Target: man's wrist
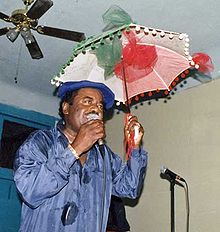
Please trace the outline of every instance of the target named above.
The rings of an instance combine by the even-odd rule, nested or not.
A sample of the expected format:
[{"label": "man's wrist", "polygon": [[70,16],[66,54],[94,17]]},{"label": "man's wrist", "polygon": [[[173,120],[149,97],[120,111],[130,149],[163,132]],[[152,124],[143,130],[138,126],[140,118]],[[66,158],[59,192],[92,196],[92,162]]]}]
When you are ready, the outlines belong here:
[{"label": "man's wrist", "polygon": [[133,146],[133,149],[140,149],[141,145],[142,144],[137,144]]},{"label": "man's wrist", "polygon": [[81,158],[80,157],[80,156],[73,147],[69,144],[68,145],[69,150],[70,149],[72,153],[75,157],[77,159]]}]

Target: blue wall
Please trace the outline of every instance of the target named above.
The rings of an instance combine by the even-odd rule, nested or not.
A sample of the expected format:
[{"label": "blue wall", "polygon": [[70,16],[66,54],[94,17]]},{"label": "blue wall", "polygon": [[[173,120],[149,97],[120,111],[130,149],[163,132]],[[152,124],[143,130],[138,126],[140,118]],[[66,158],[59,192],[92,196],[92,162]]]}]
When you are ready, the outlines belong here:
[{"label": "blue wall", "polygon": [[21,205],[19,198],[16,192],[16,188],[13,179],[13,175],[12,170],[3,168],[0,168],[0,220],[0,231],[3,232],[13,232],[18,231],[20,219],[20,215]]}]

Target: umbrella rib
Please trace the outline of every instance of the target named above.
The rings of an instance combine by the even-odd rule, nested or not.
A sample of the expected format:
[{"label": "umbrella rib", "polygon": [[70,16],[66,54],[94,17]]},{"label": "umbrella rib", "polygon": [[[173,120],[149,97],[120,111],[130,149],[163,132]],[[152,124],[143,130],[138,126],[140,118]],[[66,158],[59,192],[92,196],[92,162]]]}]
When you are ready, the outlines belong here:
[{"label": "umbrella rib", "polygon": [[168,90],[169,88],[169,87],[164,81],[157,71],[153,68],[154,71],[157,75],[161,81],[166,87]]},{"label": "umbrella rib", "polygon": [[122,60],[122,68],[123,74],[124,84],[126,97],[126,101],[127,103],[126,104],[128,113],[130,113],[130,108],[129,103],[128,99],[129,101],[128,94],[127,83],[125,75],[125,70],[123,62],[123,58]]}]

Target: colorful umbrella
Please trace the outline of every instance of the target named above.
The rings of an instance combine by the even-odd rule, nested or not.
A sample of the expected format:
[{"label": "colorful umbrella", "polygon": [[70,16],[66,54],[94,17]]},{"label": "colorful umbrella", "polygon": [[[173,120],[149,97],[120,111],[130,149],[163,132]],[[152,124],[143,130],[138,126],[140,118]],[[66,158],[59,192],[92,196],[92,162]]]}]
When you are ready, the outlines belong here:
[{"label": "colorful umbrella", "polygon": [[64,65],[59,75],[52,79],[52,83],[58,86],[64,82],[78,80],[87,80],[101,82],[105,84],[115,93],[116,105],[119,106],[126,105],[129,112],[129,105],[142,99],[163,95],[167,96],[175,85],[185,79],[190,67],[196,67],[194,62],[189,54],[189,39],[187,34],[183,33],[179,33],[150,28],[132,23],[129,23],[116,28],[111,29],[98,36],[89,38],[89,39],[78,44],[66,65]]},{"label": "colorful umbrella", "polygon": [[[53,78],[51,82],[57,86],[65,82],[72,81],[87,80],[104,83],[114,92],[116,101],[116,107],[123,108],[130,114],[130,105],[145,99],[160,97],[162,95],[167,96],[174,87],[188,76],[190,69],[199,67],[193,60],[189,53],[189,39],[187,34],[167,31],[146,27],[133,23],[129,15],[119,7],[115,6],[107,11],[104,15],[104,21],[109,23],[101,35],[89,38],[87,40],[80,43],[74,48],[73,54],[57,76]],[[132,134],[131,138],[125,146],[128,157],[133,143]]]}]

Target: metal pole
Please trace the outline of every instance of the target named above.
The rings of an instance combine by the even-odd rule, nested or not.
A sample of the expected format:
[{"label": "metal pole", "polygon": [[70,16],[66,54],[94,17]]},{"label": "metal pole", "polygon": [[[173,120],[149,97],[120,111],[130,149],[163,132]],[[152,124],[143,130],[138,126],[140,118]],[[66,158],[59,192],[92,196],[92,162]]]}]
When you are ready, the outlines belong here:
[{"label": "metal pole", "polygon": [[175,203],[174,192],[175,180],[170,180],[170,184],[171,198],[171,232],[175,232]]}]

